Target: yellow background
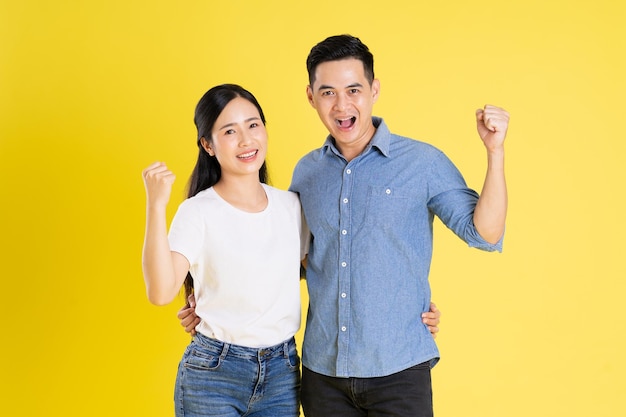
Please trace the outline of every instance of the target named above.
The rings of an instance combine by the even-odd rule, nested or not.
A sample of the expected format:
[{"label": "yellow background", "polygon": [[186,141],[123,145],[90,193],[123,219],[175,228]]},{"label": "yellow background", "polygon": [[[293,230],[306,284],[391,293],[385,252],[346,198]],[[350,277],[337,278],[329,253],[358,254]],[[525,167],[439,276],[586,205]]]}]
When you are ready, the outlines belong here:
[{"label": "yellow background", "polygon": [[383,116],[394,132],[430,142],[448,153],[474,188],[481,189],[486,156],[474,128],[474,109],[488,103],[505,107],[512,115],[507,144],[507,173],[511,201],[503,255],[470,250],[437,222],[432,277],[434,299],[444,312],[439,339],[442,360],[433,371],[436,416],[625,416],[623,393],[626,370],[624,233],[625,189],[626,5],[618,0],[572,1],[316,1],[311,3],[282,1],[0,1],[0,248],[2,352],[0,362],[0,414],[38,416],[172,416],[172,390],[177,363],[188,340],[174,316],[183,299],[161,309],[147,303],[140,263],[144,221],[144,193],[140,171],[153,160],[164,160],[178,174],[169,215],[173,215],[196,157],[193,108],[207,88],[222,82],[237,82],[255,93],[268,117],[271,174],[275,186],[287,188],[296,159],[322,143],[325,131],[305,99],[306,74],[304,62],[311,46],[331,34],[350,33],[360,37],[373,51],[383,91],[374,113]]}]

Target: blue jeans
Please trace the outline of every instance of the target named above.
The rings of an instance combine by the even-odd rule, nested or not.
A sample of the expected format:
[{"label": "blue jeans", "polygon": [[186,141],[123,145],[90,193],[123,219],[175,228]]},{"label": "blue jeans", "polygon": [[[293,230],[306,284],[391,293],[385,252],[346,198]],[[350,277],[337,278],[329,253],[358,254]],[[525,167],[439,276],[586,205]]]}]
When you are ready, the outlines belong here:
[{"label": "blue jeans", "polygon": [[340,378],[321,375],[303,367],[302,380],[302,404],[305,417],[389,417],[393,416],[398,417],[433,417],[432,392],[430,370],[430,363],[426,362],[388,376],[372,378]]},{"label": "blue jeans", "polygon": [[177,417],[213,416],[294,417],[299,416],[300,398],[300,361],[293,338],[278,345],[266,348],[251,348],[225,343],[197,334],[187,348],[179,365],[175,391],[175,411]]}]

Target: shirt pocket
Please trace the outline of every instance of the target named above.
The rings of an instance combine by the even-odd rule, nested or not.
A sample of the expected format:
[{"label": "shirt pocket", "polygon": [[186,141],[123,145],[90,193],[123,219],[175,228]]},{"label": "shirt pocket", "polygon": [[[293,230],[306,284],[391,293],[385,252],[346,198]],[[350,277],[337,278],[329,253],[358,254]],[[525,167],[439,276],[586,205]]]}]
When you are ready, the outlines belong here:
[{"label": "shirt pocket", "polygon": [[368,228],[371,227],[387,229],[401,227],[405,219],[410,215],[411,207],[411,203],[415,198],[400,187],[386,186],[377,186],[371,185],[368,190],[363,221]]}]

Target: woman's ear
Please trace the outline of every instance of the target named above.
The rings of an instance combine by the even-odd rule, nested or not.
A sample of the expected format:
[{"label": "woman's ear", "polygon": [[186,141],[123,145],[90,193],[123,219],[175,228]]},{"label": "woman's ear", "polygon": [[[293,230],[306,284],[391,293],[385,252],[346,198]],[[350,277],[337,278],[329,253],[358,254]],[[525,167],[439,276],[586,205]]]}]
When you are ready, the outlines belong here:
[{"label": "woman's ear", "polygon": [[201,139],[201,145],[210,156],[215,156],[214,152],[210,143],[205,139],[207,138],[203,137]]}]

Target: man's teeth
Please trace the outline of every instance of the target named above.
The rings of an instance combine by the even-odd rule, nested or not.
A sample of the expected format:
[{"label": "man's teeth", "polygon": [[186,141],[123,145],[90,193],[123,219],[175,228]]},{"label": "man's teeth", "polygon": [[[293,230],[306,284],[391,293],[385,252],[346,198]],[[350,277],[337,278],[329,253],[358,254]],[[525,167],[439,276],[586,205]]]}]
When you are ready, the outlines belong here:
[{"label": "man's teeth", "polygon": [[355,118],[353,117],[349,117],[351,118],[343,119],[338,119],[336,120],[337,124],[341,127],[347,127],[354,123]]}]

